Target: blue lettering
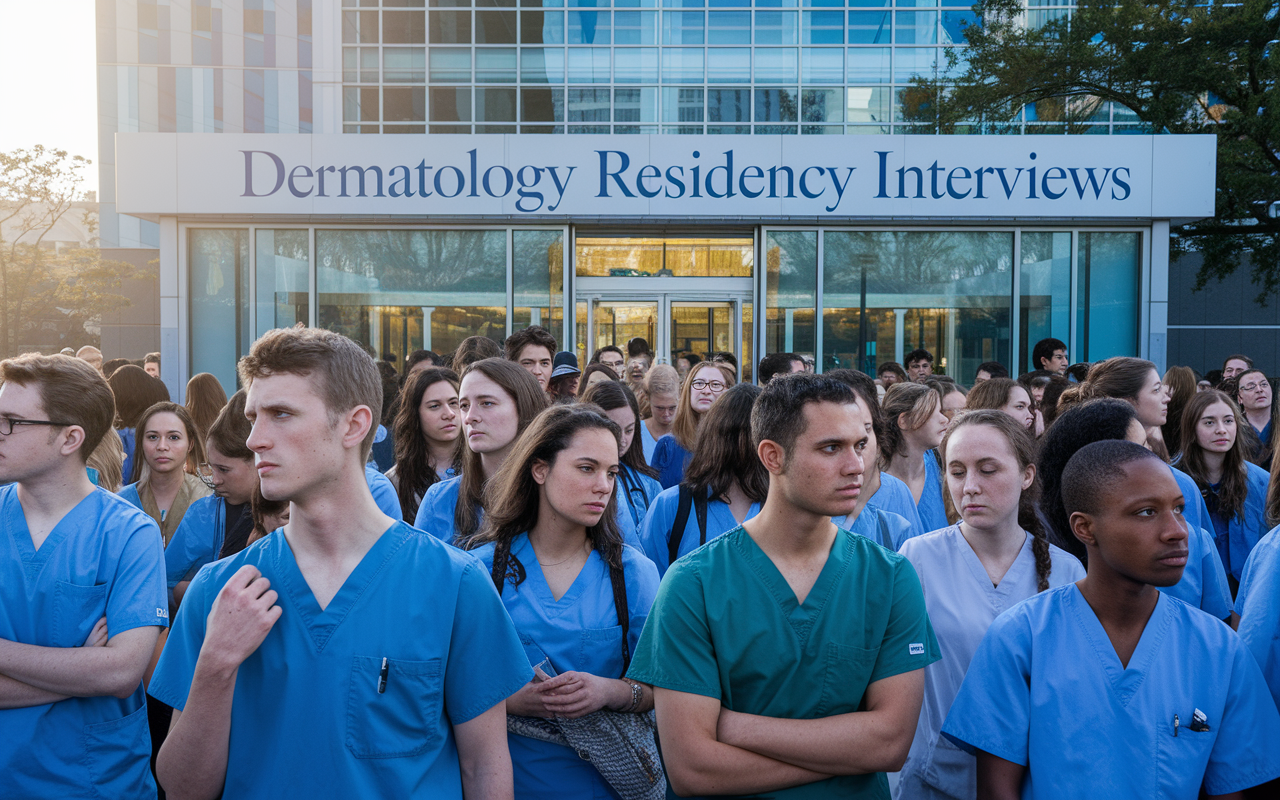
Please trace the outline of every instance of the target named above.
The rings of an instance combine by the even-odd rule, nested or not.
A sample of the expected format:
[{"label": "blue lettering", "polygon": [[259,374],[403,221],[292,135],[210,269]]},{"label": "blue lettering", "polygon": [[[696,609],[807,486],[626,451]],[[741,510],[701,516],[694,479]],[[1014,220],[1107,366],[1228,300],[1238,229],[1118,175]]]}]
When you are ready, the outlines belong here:
[{"label": "blue lettering", "polygon": [[995,170],[999,177],[1006,193],[1006,199],[1010,199],[1014,189],[1016,187],[1021,174],[1024,171],[1023,168],[1018,168],[1011,186],[1006,179],[1004,166]]},{"label": "blue lettering", "polygon": [[[483,186],[487,194],[493,197],[504,197],[512,190],[514,183],[514,177],[509,169],[504,166],[499,165],[488,168],[485,172],[483,178]],[[500,170],[505,182],[505,186],[500,193],[494,193],[491,183],[491,174],[496,170]]]},{"label": "blue lettering", "polygon": [[975,199],[987,199],[983,192],[983,179],[985,174],[994,174],[996,169],[989,167],[975,168],[974,172],[977,179],[977,186],[975,195]]},{"label": "blue lettering", "polygon": [[[1051,167],[1043,173],[1041,184],[1041,189],[1045,197],[1052,200],[1060,199],[1066,192],[1066,187],[1062,191],[1054,192],[1049,185],[1049,180],[1066,180],[1066,171],[1059,167]],[[1055,172],[1059,174],[1054,175]]]},{"label": "blue lettering", "polygon": [[424,159],[415,169],[418,174],[418,196],[425,198],[433,195],[427,188],[426,171],[435,169],[426,165]]},{"label": "blue lettering", "polygon": [[[739,192],[744,196],[750,198],[755,198],[761,195],[764,190],[762,185],[759,190],[753,191],[746,187],[745,182],[748,178],[764,180],[764,170],[758,166],[753,166],[745,167],[738,179]],[[752,172],[753,170],[755,174],[748,174]]]},{"label": "blue lettering", "polygon": [[[971,176],[970,172],[967,168],[959,167],[951,170],[948,174],[946,181],[946,191],[948,196],[955,199],[963,199],[969,195],[973,190],[968,188],[962,193],[956,191],[953,182],[956,180],[969,180]],[[958,176],[957,173],[963,173]]]},{"label": "blue lettering", "polygon": [[317,168],[316,172],[318,179],[318,187],[317,196],[322,197],[328,196],[325,193],[324,182],[325,172],[337,173],[337,168],[332,166],[322,166]]},{"label": "blue lettering", "polygon": [[777,192],[777,174],[782,171],[786,171],[787,189],[786,197],[791,198],[795,198],[794,189],[794,174],[791,168],[786,166],[775,166],[768,169],[770,180],[770,186],[769,197],[774,198],[779,196]]},{"label": "blue lettering", "polygon": [[875,151],[878,157],[878,193],[874,196],[877,198],[888,198],[887,189],[887,157],[892,151]]},{"label": "blue lettering", "polygon": [[[450,165],[441,168],[437,170],[433,182],[437,193],[446,198],[452,198],[461,194],[465,186],[465,178],[463,172],[458,167]],[[455,189],[452,194],[446,194],[442,187],[441,180],[447,170],[451,170],[455,175]]]},{"label": "blue lettering", "polygon": [[[308,196],[312,190],[301,191],[295,184],[295,179],[299,177],[310,178],[314,175],[309,168],[300,165],[294,167],[290,172],[288,180],[289,191],[296,197],[301,198]],[[298,174],[301,170],[301,175]]]},{"label": "blue lettering", "polygon": [[846,187],[851,179],[853,171],[857,168],[853,167],[847,167],[848,172],[845,180],[843,184],[839,181],[836,168],[832,167],[827,168],[830,174],[833,184],[837,193],[837,198],[836,203],[824,209],[828,212],[833,212],[838,206],[843,196]]},{"label": "blue lettering", "polygon": [[939,167],[938,163],[936,159],[928,170],[931,174],[930,185],[931,183],[931,194],[933,199],[941,199],[945,195],[939,192],[938,183],[939,174],[946,169]]},{"label": "blue lettering", "polygon": [[477,164],[477,149],[468,150],[469,155],[470,169],[470,182],[471,190],[468,196],[473,197],[478,197]]},{"label": "blue lettering", "polygon": [[[626,153],[620,151],[598,150],[600,161],[600,190],[596,197],[610,197],[606,179],[612,177],[623,194],[628,197],[635,196],[627,187],[620,175],[629,168],[630,160]],[[610,172],[608,166],[608,158],[610,154],[616,154],[619,158],[621,163],[619,168],[614,172]]]},{"label": "blue lettering", "polygon": [[1124,196],[1117,196],[1114,187],[1111,191],[1111,198],[1117,200],[1125,200],[1130,196],[1131,192],[1130,186],[1126,180],[1121,180],[1120,174],[1123,170],[1127,179],[1130,175],[1130,168],[1115,168],[1112,174],[1112,183],[1124,190]]},{"label": "blue lettering", "polygon": [[663,190],[659,187],[651,190],[647,188],[644,182],[651,179],[661,179],[661,172],[658,167],[651,165],[646,165],[639,170],[637,175],[636,184],[637,191],[646,198],[651,198],[656,196]]},{"label": "blue lettering", "polygon": [[916,167],[904,167],[897,170],[898,178],[898,191],[897,198],[901,199],[906,198],[905,183],[906,177],[906,173],[910,172],[915,174],[917,181],[916,193],[915,197],[919,199],[925,199],[923,174],[920,168]]},{"label": "blue lettering", "polygon": [[807,176],[809,172],[815,170],[822,174],[826,171],[821,167],[810,166],[802,171],[799,182],[801,193],[807,198],[813,199],[819,197],[826,189],[815,193],[810,191],[807,186]]},{"label": "blue lettering", "polygon": [[686,188],[684,181],[674,176],[673,171],[678,171],[682,177],[684,173],[683,167],[674,166],[676,167],[669,167],[666,171],[666,177],[667,181],[676,185],[680,189],[677,194],[671,195],[670,188],[665,189],[664,193],[667,198],[678,198],[684,196]]},{"label": "blue lettering", "polygon": [[[528,213],[536,211],[543,206],[544,197],[542,193],[525,191],[538,186],[543,169],[526,164],[516,174],[516,178],[521,187],[517,192],[521,199],[516,204],[517,210]],[[536,199],[537,205],[531,208],[526,208],[522,205],[526,199]],[[533,170],[534,175],[532,181],[528,180],[525,176],[526,170]]]},{"label": "blue lettering", "polygon": [[[399,165],[391,168],[388,172],[388,178],[393,179],[388,188],[388,194],[392,197],[412,197],[413,193],[409,168],[407,166]],[[398,179],[394,178],[398,170],[403,172],[403,179]],[[403,180],[403,190],[399,191],[396,188]]]},{"label": "blue lettering", "polygon": [[[276,154],[265,151],[244,150],[245,164],[244,173],[245,181],[243,197],[264,197],[272,195],[281,188],[285,179],[285,170],[283,162]],[[258,194],[253,191],[253,180],[252,157],[254,153],[259,153],[270,158],[276,167],[276,180],[272,189],[264,194]]]},{"label": "blue lettering", "polygon": [[[726,164],[711,168],[707,173],[705,186],[708,195],[715,198],[733,197],[735,194],[733,187],[733,150],[723,152],[726,157]],[[725,192],[722,194],[716,192],[712,185],[713,176],[716,171],[721,169],[725,169]]]},{"label": "blue lettering", "polygon": [[349,173],[353,171],[359,173],[359,197],[367,197],[365,187],[365,174],[371,170],[376,176],[377,182],[377,188],[375,196],[383,197],[383,174],[380,167],[372,166],[368,167],[350,166],[345,166],[338,169],[341,174],[341,182],[340,197],[348,197],[347,186],[347,178]]},{"label": "blue lettering", "polygon": [[1100,199],[1100,193],[1106,182],[1107,178],[1111,171],[1111,168],[1105,168],[1101,181],[1097,180],[1095,174],[1095,168],[1085,168],[1084,170],[1087,176],[1086,180],[1083,184],[1078,177],[1079,168],[1068,168],[1080,200],[1083,199],[1086,189],[1092,189],[1096,199]]},{"label": "blue lettering", "polygon": [[558,207],[562,200],[569,181],[576,166],[570,166],[562,184],[558,176],[558,167],[548,167],[546,168],[550,175],[553,183],[557,190],[558,194],[555,204],[548,206],[548,210],[554,212]]}]

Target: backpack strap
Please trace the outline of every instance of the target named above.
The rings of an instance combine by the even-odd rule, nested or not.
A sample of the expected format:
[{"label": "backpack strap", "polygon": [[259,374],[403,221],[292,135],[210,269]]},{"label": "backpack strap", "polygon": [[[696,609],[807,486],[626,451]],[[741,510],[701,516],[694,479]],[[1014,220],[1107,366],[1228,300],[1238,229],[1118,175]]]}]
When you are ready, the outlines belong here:
[{"label": "backpack strap", "polygon": [[708,499],[704,494],[694,498],[694,503],[700,534],[700,546],[706,544],[707,536],[707,527]]},{"label": "backpack strap", "polygon": [[[687,486],[681,483],[678,490],[679,498],[676,517],[668,536],[668,567],[677,559],[680,546],[688,520],[693,500],[693,494]],[[702,516],[705,518],[705,511]]]},{"label": "backpack strap", "polygon": [[629,614],[626,589],[625,575],[622,567],[615,568],[610,565],[609,570],[617,618],[622,631],[621,642],[621,650],[623,663],[622,676],[626,675],[631,659],[631,655],[629,647]]},{"label": "backpack strap", "polygon": [[510,557],[509,545],[500,542],[495,545],[494,557],[491,572],[491,578],[500,597],[503,591],[503,586],[508,568]]}]

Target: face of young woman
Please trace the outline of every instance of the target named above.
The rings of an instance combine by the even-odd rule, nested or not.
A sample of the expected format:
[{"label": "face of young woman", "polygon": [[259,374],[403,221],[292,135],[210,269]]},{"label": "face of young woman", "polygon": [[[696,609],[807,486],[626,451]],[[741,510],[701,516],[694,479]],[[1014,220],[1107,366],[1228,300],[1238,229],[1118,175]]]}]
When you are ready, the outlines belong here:
[{"label": "face of young woman", "polygon": [[965,407],[966,397],[958,391],[954,391],[947,394],[943,399],[943,413],[949,420],[953,418],[956,413]]},{"label": "face of young woman", "polygon": [[610,380],[606,373],[598,371],[592,373],[587,380],[587,387]]},{"label": "face of young woman", "polygon": [[419,421],[423,436],[430,442],[439,443],[455,442],[460,433],[459,424],[459,403],[457,390],[448,381],[440,380],[428,387],[422,397],[419,407]]},{"label": "face of young woman", "polygon": [[473,371],[462,379],[459,395],[459,405],[467,446],[474,452],[479,454],[499,452],[512,443],[519,433],[519,415],[515,400],[501,386],[479,371]]},{"label": "face of young woman", "polygon": [[1005,405],[1000,409],[1015,419],[1024,427],[1029,428],[1034,420],[1034,416],[1029,395],[1022,386],[1016,386],[1011,390]]},{"label": "face of young woman", "polygon": [[943,414],[940,402],[935,402],[931,413],[920,427],[912,431],[909,431],[907,435],[915,439],[917,443],[925,449],[934,449],[940,444],[949,422],[948,418]]},{"label": "face of young woman", "polygon": [[614,486],[619,465],[617,441],[607,429],[583,429],[574,434],[567,448],[559,453],[551,465],[540,462],[534,466],[533,477],[542,487],[542,499],[555,515],[576,525],[591,527],[598,523],[605,511]]},{"label": "face of young woman", "polygon": [[1156,370],[1152,369],[1149,373],[1141,391],[1133,402],[1137,411],[1139,422],[1148,427],[1155,427],[1163,425],[1166,421],[1167,415],[1168,397],[1165,393],[1160,375]]},{"label": "face of young woman", "polygon": [[1235,443],[1237,431],[1236,417],[1226,403],[1218,402],[1206,408],[1197,420],[1196,435],[1198,445],[1205,451],[1217,453],[1227,453]]},{"label": "face of young woman", "polygon": [[1272,392],[1270,384],[1263,373],[1250,371],[1242,374],[1238,392],[1239,402],[1243,411],[1269,411],[1272,403]]},{"label": "face of young woman", "polygon": [[605,412],[607,416],[621,428],[621,436],[619,450],[620,454],[625,453],[629,447],[636,431],[637,420],[629,405]]},{"label": "face of young woman", "polygon": [[153,473],[166,474],[183,469],[186,462],[190,446],[185,426],[176,414],[163,412],[152,415],[145,424],[145,429],[142,433],[143,454],[148,467]]},{"label": "face of young woman", "polygon": [[699,365],[690,382],[690,404],[692,409],[699,413],[705,413],[719,396],[726,390],[727,386],[723,372],[718,368],[712,365]]},{"label": "face of young woman", "polygon": [[1007,438],[997,429],[988,425],[966,425],[956,430],[950,437],[946,451],[947,485],[954,505],[967,525],[980,530],[992,529],[1017,516],[1021,493],[1030,486],[1034,478],[1034,467],[1022,468]]},{"label": "face of young woman", "polygon": [[207,458],[212,470],[211,482],[216,495],[223,498],[231,505],[241,505],[249,502],[258,481],[258,477],[253,459],[239,459],[226,456],[210,443]]}]

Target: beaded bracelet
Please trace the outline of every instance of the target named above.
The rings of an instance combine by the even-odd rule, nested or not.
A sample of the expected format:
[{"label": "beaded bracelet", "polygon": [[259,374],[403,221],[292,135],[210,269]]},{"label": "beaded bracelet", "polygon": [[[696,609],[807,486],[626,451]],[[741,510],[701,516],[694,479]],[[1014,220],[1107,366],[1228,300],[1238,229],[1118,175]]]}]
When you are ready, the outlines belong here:
[{"label": "beaded bracelet", "polygon": [[643,696],[643,691],[640,683],[623,678],[624,682],[628,684],[631,688],[632,694],[632,703],[625,709],[623,713],[633,713],[641,703]]}]

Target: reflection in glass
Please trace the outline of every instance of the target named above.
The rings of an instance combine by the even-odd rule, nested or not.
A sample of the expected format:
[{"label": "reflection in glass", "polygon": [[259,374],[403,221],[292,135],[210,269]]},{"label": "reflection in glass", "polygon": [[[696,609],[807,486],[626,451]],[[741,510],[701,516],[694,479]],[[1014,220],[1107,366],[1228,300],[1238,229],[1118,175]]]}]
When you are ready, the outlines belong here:
[{"label": "reflection in glass", "polygon": [[610,44],[610,11],[583,10],[583,11],[569,11],[568,16],[568,44]]},{"label": "reflection in glass", "polygon": [[1039,340],[1050,337],[1070,342],[1071,233],[1066,231],[1052,232],[1036,232],[1024,231],[1021,235],[1019,346],[1022,364],[1018,366],[1018,372],[1029,370],[1032,349]]},{"label": "reflection in glass", "polygon": [[750,238],[703,238],[589,237],[578,236],[575,241],[575,271],[579,277],[751,277],[754,257],[754,241]]},{"label": "reflection in glass", "polygon": [[791,352],[807,355],[815,355],[816,339],[814,322],[816,302],[817,260],[817,231],[787,231],[769,230],[765,243],[766,280],[765,352]]},{"label": "reflection in glass", "polygon": [[851,123],[874,123],[879,122],[888,123],[890,114],[890,87],[854,87],[847,88],[847,121]]},{"label": "reflection in glass", "polygon": [[536,324],[546,327],[559,342],[564,343],[563,288],[564,243],[562,230],[516,230],[512,232],[513,272],[513,330]]},{"label": "reflection in glass", "polygon": [[755,53],[755,79],[757,83],[798,83],[798,66],[797,61],[798,51],[794,48],[756,48]]},{"label": "reflection in glass", "polygon": [[663,48],[662,53],[663,67],[663,83],[702,83],[704,79],[703,59],[704,55],[704,50],[700,48]]},{"label": "reflection in glass", "polygon": [[614,51],[616,70],[615,83],[658,83],[658,48],[619,48]]},{"label": "reflection in glass", "polygon": [[848,43],[853,44],[889,44],[891,40],[891,17],[889,11],[849,11],[848,16]]},{"label": "reflection in glass", "polygon": [[707,53],[707,83],[749,83],[751,76],[751,48],[708,48]]},{"label": "reflection in glass", "polygon": [[[707,90],[707,118],[709,122],[718,123],[750,122],[750,99],[751,91],[747,89],[730,89],[712,88]],[[750,131],[726,130],[720,133],[745,133]]]},{"label": "reflection in glass", "polygon": [[520,52],[521,66],[521,81],[527,83],[544,83],[559,84],[564,82],[564,62],[565,54],[563,48],[522,48]]},{"label": "reflection in glass", "polygon": [[614,113],[616,122],[656,122],[658,115],[657,87],[634,87],[632,88],[618,88],[614,90]]},{"label": "reflection in glass", "polygon": [[840,48],[803,48],[802,53],[802,84],[839,84],[844,83],[845,68],[844,59],[844,50]]},{"label": "reflection in glass", "polygon": [[614,11],[614,43],[620,45],[651,45],[657,43],[657,12],[645,11],[620,11]]},{"label": "reflection in glass", "polygon": [[1080,355],[1072,359],[1094,362],[1118,355],[1131,355],[1138,351],[1138,286],[1141,256],[1141,235],[1136,232],[1082,232],[1078,234],[1077,255],[1077,306]]},{"label": "reflection in glass", "polygon": [[237,384],[235,366],[238,358],[245,353],[253,339],[247,308],[249,280],[249,231],[241,229],[191,229],[189,236],[189,246],[191,337],[190,352],[192,373],[209,372],[215,375],[229,394],[235,391]]},{"label": "reflection in glass", "polygon": [[704,90],[699,88],[684,88],[668,87],[662,89],[663,97],[663,122],[694,123],[703,122]]},{"label": "reflection in glass", "polygon": [[610,83],[610,48],[604,47],[594,47],[592,48],[569,48],[568,53],[568,79],[570,83]]}]

